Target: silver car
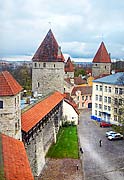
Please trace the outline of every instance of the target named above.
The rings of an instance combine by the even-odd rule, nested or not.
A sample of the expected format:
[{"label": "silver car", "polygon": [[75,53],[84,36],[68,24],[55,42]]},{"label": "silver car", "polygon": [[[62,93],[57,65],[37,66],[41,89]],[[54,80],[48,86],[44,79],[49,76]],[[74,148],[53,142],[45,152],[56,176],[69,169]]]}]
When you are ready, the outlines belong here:
[{"label": "silver car", "polygon": [[112,135],[117,133],[113,131],[110,131],[106,132],[106,137],[110,136],[111,135]]},{"label": "silver car", "polygon": [[108,135],[108,140],[119,140],[123,139],[123,135],[119,133],[115,133],[117,134],[113,134],[109,136]]}]

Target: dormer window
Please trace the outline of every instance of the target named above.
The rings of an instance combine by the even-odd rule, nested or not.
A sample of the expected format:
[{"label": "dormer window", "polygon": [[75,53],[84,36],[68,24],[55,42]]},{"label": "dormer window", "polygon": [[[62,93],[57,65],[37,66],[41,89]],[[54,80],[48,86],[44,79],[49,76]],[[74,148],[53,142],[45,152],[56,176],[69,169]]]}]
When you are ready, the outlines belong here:
[{"label": "dormer window", "polygon": [[3,109],[3,101],[0,101],[0,109]]}]

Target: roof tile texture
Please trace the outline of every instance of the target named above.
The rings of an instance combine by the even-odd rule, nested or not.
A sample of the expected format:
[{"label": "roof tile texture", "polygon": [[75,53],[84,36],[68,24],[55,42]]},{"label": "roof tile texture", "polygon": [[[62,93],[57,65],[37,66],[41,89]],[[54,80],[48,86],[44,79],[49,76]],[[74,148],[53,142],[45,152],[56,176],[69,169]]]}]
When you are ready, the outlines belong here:
[{"label": "roof tile texture", "polygon": [[56,92],[54,93],[50,96],[45,99],[34,106],[28,110],[26,112],[22,113],[22,130],[26,132],[27,132],[32,128],[44,117],[60,102],[64,99],[64,97],[60,92]]},{"label": "roof tile texture", "polygon": [[111,63],[111,60],[106,48],[103,42],[102,42],[93,60],[93,63]]},{"label": "roof tile texture", "polygon": [[81,91],[81,95],[89,95],[87,94],[91,95],[92,93],[92,86],[77,86],[79,87],[74,87],[71,93],[72,96],[76,96],[76,91]]},{"label": "roof tile texture", "polygon": [[24,146],[23,142],[20,141],[10,137],[3,134],[2,135],[2,151],[3,155],[4,171],[4,175],[6,179],[7,180],[34,180],[30,167],[29,163]]},{"label": "roof tile texture", "polygon": [[74,72],[74,66],[72,62],[71,61],[70,56],[65,64],[65,72]]},{"label": "roof tile texture", "polygon": [[2,71],[4,72],[0,72],[0,96],[9,96],[18,94],[22,89],[22,88],[19,84],[12,76],[8,71]]},{"label": "roof tile texture", "polygon": [[33,61],[48,62],[64,62],[64,57],[59,46],[58,45],[58,44],[51,30],[52,29],[50,29],[43,41],[37,50],[32,59]]}]

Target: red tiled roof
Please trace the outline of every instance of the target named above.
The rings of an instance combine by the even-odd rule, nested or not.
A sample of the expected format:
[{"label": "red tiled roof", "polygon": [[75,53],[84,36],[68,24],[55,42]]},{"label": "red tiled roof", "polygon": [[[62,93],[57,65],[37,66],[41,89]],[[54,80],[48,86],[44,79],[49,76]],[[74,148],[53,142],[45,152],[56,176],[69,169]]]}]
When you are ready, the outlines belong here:
[{"label": "red tiled roof", "polygon": [[71,93],[71,96],[76,96],[76,91],[81,91],[81,95],[93,94],[92,93],[92,86],[77,86],[79,87],[74,87]]},{"label": "red tiled roof", "polygon": [[81,76],[77,76],[79,77],[74,77],[74,84],[76,85],[87,84],[87,82],[84,78],[83,80]]},{"label": "red tiled roof", "polygon": [[11,137],[7,136],[3,134],[0,134],[1,137],[0,137],[2,144],[2,154],[3,166],[4,178],[7,180],[34,180],[30,167],[23,142],[22,142]]},{"label": "red tiled roof", "polygon": [[8,71],[2,71],[4,72],[0,72],[0,96],[9,96],[18,94],[22,89],[22,88],[19,84],[12,76]]},{"label": "red tiled roof", "polygon": [[65,72],[74,72],[74,66],[72,62],[71,61],[70,56],[65,64]]},{"label": "red tiled roof", "polygon": [[26,132],[27,132],[39,122],[44,117],[60,102],[64,99],[64,96],[59,92],[55,92],[55,93],[45,99],[34,106],[28,110],[26,112],[22,113],[21,120],[22,118],[22,130]]},{"label": "red tiled roof", "polygon": [[111,63],[111,60],[109,55],[103,42],[102,42],[93,60],[93,63]]},{"label": "red tiled roof", "polygon": [[98,79],[109,75],[111,74],[102,74],[98,76],[93,77],[95,78],[93,79]]},{"label": "red tiled roof", "polygon": [[58,45],[58,44],[51,30],[52,29],[50,29],[43,41],[37,50],[35,54],[32,59],[33,61],[48,62],[64,62],[64,57],[59,46]]}]

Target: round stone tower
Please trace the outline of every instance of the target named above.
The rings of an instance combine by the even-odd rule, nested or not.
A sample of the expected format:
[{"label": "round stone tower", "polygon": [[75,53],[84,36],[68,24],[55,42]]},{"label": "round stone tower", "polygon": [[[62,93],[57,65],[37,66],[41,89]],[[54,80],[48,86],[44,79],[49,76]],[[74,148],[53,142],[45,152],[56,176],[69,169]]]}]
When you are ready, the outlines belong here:
[{"label": "round stone tower", "polygon": [[61,48],[59,47],[57,42],[51,30],[51,28],[36,52],[32,59],[32,89],[33,93],[42,96],[44,96],[56,90],[61,92],[62,94],[64,91],[64,57],[61,51]]},{"label": "round stone tower", "polygon": [[0,132],[1,132],[16,139],[22,140],[21,139],[21,109],[20,102],[21,92],[22,88],[18,83],[12,76],[8,71],[2,71],[4,72],[0,72]]}]

